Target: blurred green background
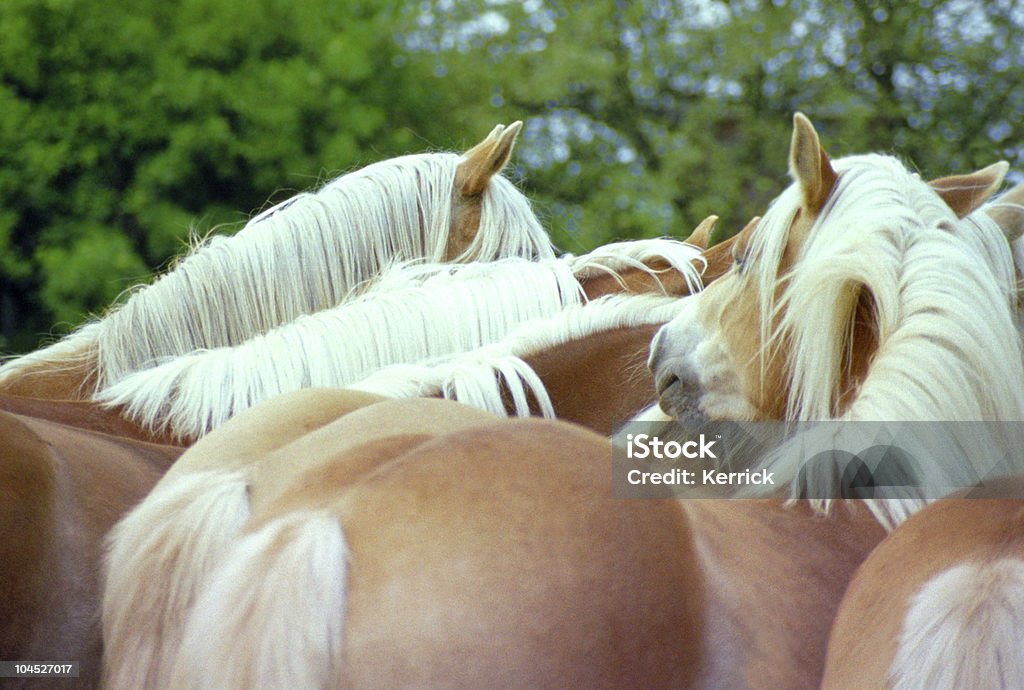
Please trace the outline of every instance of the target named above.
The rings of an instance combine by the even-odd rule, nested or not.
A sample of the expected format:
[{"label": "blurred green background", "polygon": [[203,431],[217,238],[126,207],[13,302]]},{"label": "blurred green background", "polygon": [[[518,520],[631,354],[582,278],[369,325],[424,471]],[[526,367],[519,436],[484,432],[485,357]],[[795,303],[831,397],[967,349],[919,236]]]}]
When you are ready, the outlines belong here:
[{"label": "blurred green background", "polygon": [[462,150],[482,138],[497,122],[526,121],[510,174],[522,184],[560,248],[577,253],[614,239],[686,234],[708,213],[721,215],[720,231],[735,231],[786,185],[785,161],[793,110],[809,114],[833,156],[874,150],[896,153],[927,177],[963,172],[1003,159],[1010,160],[1017,181],[1024,170],[1024,3],[1015,1],[823,2],[748,1],[366,0],[3,0],[0,4],[0,351],[22,352],[82,321],[183,251],[190,233],[235,232],[252,213],[341,173],[396,154],[444,149]]}]

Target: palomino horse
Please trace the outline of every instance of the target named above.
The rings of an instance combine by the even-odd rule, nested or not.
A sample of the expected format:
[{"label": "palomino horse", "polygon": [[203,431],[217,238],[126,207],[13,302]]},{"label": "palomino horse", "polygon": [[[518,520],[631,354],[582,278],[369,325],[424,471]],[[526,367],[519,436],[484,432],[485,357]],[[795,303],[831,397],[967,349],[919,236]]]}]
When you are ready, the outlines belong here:
[{"label": "palomino horse", "polygon": [[[154,437],[150,433],[133,425],[120,415],[86,401],[51,401],[0,395],[1,408],[38,419],[28,420],[29,430],[4,439],[7,466],[25,469],[40,461],[30,450],[44,448],[56,458],[79,458],[84,451],[97,454],[102,471],[78,476],[84,464],[76,459],[77,465],[53,464],[53,483],[65,487],[44,510],[79,521],[83,535],[90,535],[88,545],[74,544],[68,546],[79,560],[80,572],[94,581],[99,559],[96,550],[88,550],[102,535],[99,526],[108,527],[129,507],[142,497],[159,476],[159,471],[146,474],[144,483],[133,479],[111,485],[109,477],[121,471],[128,478],[135,477],[154,452],[170,458],[181,452],[180,448],[154,449],[148,445],[130,443],[129,438],[148,440]],[[90,686],[95,678],[99,645],[95,628],[69,626],[59,634],[53,630],[54,621],[16,598],[4,601],[5,610],[20,610],[19,616],[10,618],[24,630],[39,630],[40,638],[60,641],[65,646],[40,646],[39,650],[56,650],[48,658],[71,658],[56,654],[61,650],[93,650],[75,657],[83,659],[86,684]],[[622,288],[615,279],[619,273],[626,284],[637,289],[653,289],[644,280],[661,279],[667,289],[675,291],[687,289],[683,274],[674,270],[653,274],[635,267],[617,268],[615,257],[606,250],[600,261],[594,257],[580,257],[579,266],[597,269],[596,275],[579,281],[596,293],[612,291],[604,282],[611,280],[618,290]],[[56,578],[49,583],[55,585],[48,596],[63,597],[84,617],[98,607],[95,591],[84,586],[71,592],[64,579]],[[1,576],[18,591],[14,584],[21,577],[35,577],[36,570],[24,567],[19,560],[6,560]],[[22,538],[58,539],[47,530],[48,523],[41,522],[32,526]],[[4,473],[3,487],[13,491],[22,482],[32,483],[11,469]],[[120,439],[110,439],[106,446],[95,439],[103,437],[96,434],[46,423],[42,420],[118,435]],[[113,491],[117,500],[107,500],[99,512],[91,497],[95,495],[108,496]],[[6,506],[14,516],[28,510],[27,504],[17,501]],[[676,262],[692,258],[693,250],[666,244],[682,252]],[[653,245],[633,247],[644,259]],[[34,446],[23,442],[30,431],[35,435]],[[5,628],[5,636],[15,636],[14,630]],[[36,426],[46,430],[46,434],[33,432]],[[595,268],[601,265],[613,272],[604,272]],[[4,525],[13,530],[10,522],[5,520]],[[27,658],[14,655],[2,658]],[[40,586],[38,595],[47,590]],[[0,432],[9,433],[6,425]],[[12,651],[21,647],[9,646]]]},{"label": "palomino horse", "polygon": [[[633,319],[598,319],[587,327],[575,329],[570,319],[564,319],[550,331],[513,334],[510,352],[520,357],[537,376],[551,402],[553,417],[579,424],[605,436],[610,435],[617,424],[633,418],[656,401],[657,395],[651,378],[645,367],[653,334],[676,309],[664,303],[656,297],[635,298],[621,297],[620,302],[634,301],[636,306],[625,310]],[[686,241],[703,248],[701,282],[705,287],[722,275],[731,265],[731,249],[734,242],[741,241],[752,231],[759,219],[755,218],[740,232],[710,248],[706,246],[713,223],[703,222]],[[596,281],[585,282],[583,287],[591,300],[598,296],[612,293],[611,289],[597,289]],[[667,291],[669,295],[685,296],[690,292],[677,289]],[[605,307],[592,302],[576,312]],[[653,292],[633,283],[630,292]],[[645,272],[634,271],[632,275],[644,280]],[[609,301],[609,313],[615,310],[615,302]],[[585,376],[588,382],[581,386],[581,376]]]},{"label": "palomino horse", "polygon": [[[487,349],[487,357],[472,352],[466,359],[476,359],[479,366],[500,371],[503,358],[514,357],[535,374],[544,393],[550,401],[550,416],[579,424],[606,436],[610,435],[617,424],[630,419],[656,402],[657,394],[645,365],[653,333],[678,312],[682,302],[663,298],[639,280],[650,280],[645,271],[626,273],[631,293],[649,293],[645,295],[629,294],[594,300],[595,296],[612,294],[614,276],[608,275],[581,281],[591,301],[582,307],[572,308],[547,322],[527,324]],[[431,376],[407,373],[397,387],[390,387],[379,379],[388,375],[387,371],[353,386],[394,395],[415,380],[422,386],[428,381],[432,391],[460,401],[457,376],[436,375],[443,366],[435,366]],[[756,217],[740,233],[702,252],[703,266],[701,281],[706,286],[722,275],[732,262],[731,249],[733,242],[743,240],[756,225]],[[492,411],[522,414],[506,391],[503,404],[478,405]],[[705,247],[712,224],[704,222],[686,242]],[[457,360],[447,364],[458,374],[474,364]],[[683,284],[667,291],[668,295],[689,295]],[[542,414],[543,406],[531,407],[532,414]],[[669,278],[680,274],[668,272]]]},{"label": "palomino horse", "polygon": [[877,547],[859,569],[843,599],[832,630],[823,685],[827,688],[877,687],[912,688],[1019,688],[1024,680],[1024,546],[1024,479],[1017,477],[971,491],[972,498],[950,498],[931,504],[901,524]]},{"label": "palomino horse", "polygon": [[431,261],[491,260],[501,257],[554,258],[553,250],[527,199],[499,173],[509,159],[521,122],[497,126],[486,139],[462,155],[439,153],[406,156],[380,162],[336,179],[314,193],[301,194],[258,215],[233,237],[216,236],[198,247],[152,285],[140,289],[98,322],[91,323],[51,346],[7,363],[0,371],[0,391],[32,397],[59,399],[84,398],[131,373],[165,359],[202,349],[238,344],[297,317],[339,304],[358,285],[392,262],[425,259]]},{"label": "palomino horse", "polygon": [[99,683],[102,649],[99,618],[101,553],[107,531],[149,491],[182,450],[178,448],[161,446],[79,429],[37,418],[0,411],[0,620],[0,660],[80,661],[78,681],[61,681],[61,687],[96,688]]},{"label": "palomino horse", "polygon": [[104,606],[107,687],[406,687],[410,686],[667,687],[811,686],[819,681],[829,623],[851,572],[884,533],[866,509],[853,503],[824,521],[804,506],[789,510],[772,501],[627,501],[610,499],[608,485],[609,441],[579,427],[548,420],[499,421],[487,413],[442,400],[379,401],[345,391],[308,389],[272,400],[237,416],[192,446],[145,501],[113,531]]},{"label": "palomino horse", "polygon": [[[998,220],[974,211],[1000,184],[1008,166],[999,163],[976,173],[924,183],[893,158],[869,154],[830,161],[808,119],[796,115],[789,165],[796,182],[776,200],[747,241],[734,245],[735,268],[697,296],[654,339],[650,361],[665,412],[716,419],[817,421],[822,420],[1018,420],[1024,418],[1024,370],[1014,318],[1016,280],[1006,238]],[[826,470],[808,481],[820,489],[819,506],[840,491],[829,468],[796,464],[798,453],[766,460],[779,482],[796,481],[805,471]],[[897,522],[920,502],[876,504],[880,519]],[[955,486],[959,483],[937,474],[929,479],[936,485]],[[928,472],[940,473],[950,466],[937,463]]]},{"label": "palomino horse", "polygon": [[[0,410],[39,417],[83,428],[160,443],[187,444],[221,417],[273,394],[318,383],[343,386],[389,361],[416,361],[431,354],[493,340],[512,325],[540,316],[549,316],[566,303],[575,303],[578,295],[590,301],[609,294],[661,292],[670,295],[684,295],[722,271],[728,241],[698,255],[694,242],[704,243],[716,218],[710,217],[691,235],[689,246],[670,240],[649,240],[610,244],[566,262],[576,277],[568,279],[568,269],[549,261],[549,271],[539,266],[477,266],[475,284],[489,291],[458,290],[456,275],[428,291],[421,286],[429,271],[423,267],[386,272],[389,290],[406,289],[405,294],[389,294],[375,286],[354,301],[361,302],[363,327],[358,322],[359,307],[351,303],[297,320],[233,349],[217,349],[146,370],[103,392],[101,396],[128,406],[128,414],[120,407],[85,401],[44,400],[0,393]],[[414,320],[434,325],[432,340],[425,331],[420,349],[410,350],[408,338],[394,345],[402,350],[391,353],[379,334],[395,326],[388,324],[396,311],[385,309],[388,303],[399,303],[403,310],[410,311],[410,296],[422,302],[423,312]],[[183,378],[198,382],[193,391],[214,380],[225,380],[219,401],[208,396],[197,398]],[[452,309],[454,296],[468,304],[470,313],[492,312],[480,325]],[[342,361],[318,380],[309,360]],[[285,359],[297,362],[291,371],[280,372],[282,355],[274,356],[269,349],[276,338]],[[179,409],[172,416],[163,405],[185,398],[201,409]],[[461,344],[451,334],[460,328],[468,334]],[[355,339],[351,334],[367,330],[377,335]],[[313,359],[312,347],[322,347],[327,354]],[[376,318],[367,312],[372,301],[378,301]],[[433,272],[444,273],[450,270],[437,265]],[[380,328],[371,328],[374,317]]]}]

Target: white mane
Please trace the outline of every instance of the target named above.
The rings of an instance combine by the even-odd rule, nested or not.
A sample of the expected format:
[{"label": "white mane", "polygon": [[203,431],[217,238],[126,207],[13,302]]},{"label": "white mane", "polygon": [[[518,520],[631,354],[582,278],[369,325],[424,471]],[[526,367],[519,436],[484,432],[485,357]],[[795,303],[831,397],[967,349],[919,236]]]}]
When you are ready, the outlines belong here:
[{"label": "white mane", "polygon": [[[380,162],[334,180],[315,192],[298,195],[255,217],[232,237],[216,236],[201,244],[152,285],[140,288],[99,322],[71,336],[78,344],[88,333],[98,351],[99,389],[162,359],[203,349],[237,344],[305,314],[332,307],[342,301],[356,285],[372,277],[389,262],[422,259],[434,262],[443,261],[452,227],[452,204],[458,155],[438,153],[406,156]],[[554,252],[527,199],[507,180],[495,175],[484,192],[479,230],[473,242],[457,260],[490,260],[502,257],[553,258]],[[59,361],[63,353],[60,343],[34,354],[35,360],[50,358]],[[18,359],[4,367],[14,374]]]},{"label": "white mane", "polygon": [[[654,238],[656,239],[636,240],[611,243],[597,248],[587,254],[571,258],[574,274],[582,279],[605,273],[616,275],[626,269],[637,269],[645,271],[657,278],[658,273],[647,266],[644,262],[654,259],[661,259],[668,263],[671,269],[682,274],[691,294],[699,292],[702,288],[701,276],[707,264],[699,247],[668,238]],[[702,266],[696,270],[693,265],[695,261]]]},{"label": "white mane", "polygon": [[500,338],[522,321],[549,316],[582,299],[581,287],[564,260],[533,261],[509,259],[497,262],[433,266],[431,271],[419,266],[398,266],[393,270],[412,273],[410,278],[384,278],[385,283],[408,281],[406,287],[369,291],[336,307],[301,317],[241,344],[194,352],[133,374],[97,392],[96,399],[125,407],[125,414],[151,430],[168,431],[179,437],[194,438],[210,431],[241,410],[285,392],[308,387],[342,387],[359,380],[385,365],[401,362],[415,362],[431,356],[470,350]]},{"label": "white mane", "polygon": [[348,387],[394,397],[439,396],[483,409],[502,416],[506,415],[505,394],[511,399],[517,416],[530,416],[529,398],[532,394],[543,417],[554,418],[555,412],[543,383],[523,358],[550,348],[604,331],[643,325],[667,323],[682,309],[682,299],[656,294],[629,295],[623,294],[603,297],[586,304],[570,306],[555,316],[523,324],[498,341],[473,350],[425,362],[389,366]]},{"label": "white mane", "polygon": [[[854,156],[833,162],[840,181],[809,234],[795,268],[788,276],[776,276],[789,226],[799,205],[799,190],[792,186],[770,207],[752,244],[749,279],[760,282],[762,324],[778,323],[774,331],[765,330],[765,339],[786,339],[793,374],[787,420],[920,421],[1021,420],[1024,416],[1024,372],[1019,341],[1009,307],[1015,296],[1015,280],[1009,248],[995,222],[979,213],[962,222],[927,185],[889,156]],[[841,358],[860,288],[868,289],[875,305],[879,344],[868,373],[842,417],[836,415]],[[794,480],[802,468],[793,460],[800,455],[780,453],[763,464],[776,471],[776,483]],[[898,521],[915,506],[891,502],[877,510],[882,521]],[[953,465],[936,461],[933,486],[959,486],[960,477],[943,474]],[[789,279],[781,300],[775,303],[773,296],[779,279]],[[817,477],[818,486],[832,484],[834,477]],[[981,467],[975,476],[986,476]]]}]

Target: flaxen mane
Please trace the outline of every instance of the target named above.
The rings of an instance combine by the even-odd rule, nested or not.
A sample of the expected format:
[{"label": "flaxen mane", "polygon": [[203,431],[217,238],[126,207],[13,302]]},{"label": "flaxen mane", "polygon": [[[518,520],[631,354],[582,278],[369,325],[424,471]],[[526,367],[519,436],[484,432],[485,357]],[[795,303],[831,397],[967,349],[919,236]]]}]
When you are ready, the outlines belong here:
[{"label": "flaxen mane", "polygon": [[502,416],[506,414],[504,394],[510,395],[517,416],[530,416],[530,395],[536,400],[542,417],[555,418],[555,412],[543,383],[523,358],[543,350],[604,331],[641,325],[665,323],[675,317],[683,306],[682,299],[656,294],[631,295],[623,294],[603,297],[588,303],[568,307],[555,316],[523,324],[498,341],[470,351],[415,364],[398,364],[387,367],[347,387],[394,397],[415,397],[438,396],[483,409]]},{"label": "flaxen mane", "polygon": [[205,434],[245,408],[285,392],[310,387],[342,387],[359,380],[383,366],[472,349],[496,340],[522,321],[549,316],[582,299],[581,289],[564,260],[533,261],[509,259],[498,262],[455,265],[399,266],[394,270],[412,272],[409,278],[384,278],[387,283],[407,282],[405,287],[368,291],[333,308],[306,315],[239,344],[198,351],[135,373],[96,393],[96,399],[125,407],[125,414],[146,427],[189,439]]},{"label": "flaxen mane", "polygon": [[[175,358],[131,375],[97,393],[97,399],[125,407],[125,413],[146,427],[194,440],[242,410],[282,393],[309,387],[348,387],[388,365],[419,363],[426,359],[467,352],[499,340],[524,323],[551,318],[584,300],[579,278],[595,271],[618,271],[639,265],[640,259],[660,258],[698,287],[700,280],[691,263],[700,250],[673,240],[645,240],[608,245],[593,254],[536,262],[513,258],[490,263],[401,265],[382,274],[358,296],[335,307],[304,316],[236,346],[215,348]],[[505,360],[510,380],[528,377],[522,367]],[[462,387],[462,400],[468,400],[468,380],[482,381],[479,367]],[[493,407],[493,399],[481,393],[475,399],[477,406]],[[634,318],[655,318],[655,311]]]},{"label": "flaxen mane", "polygon": [[[893,158],[867,154],[833,161],[840,180],[807,237],[795,270],[785,277],[777,274],[789,227],[801,202],[796,186],[784,192],[767,213],[751,247],[749,279],[760,282],[761,317],[766,339],[785,339],[793,374],[787,420],[922,421],[1021,420],[1024,416],[1024,370],[1010,303],[1015,297],[1015,277],[1009,248],[998,225],[980,213],[959,221],[940,197]],[[854,399],[841,415],[836,414],[840,353],[851,346],[847,339],[860,294],[869,294],[876,324],[878,346]],[[965,457],[958,460],[935,458],[925,482],[933,487],[962,486],[963,476],[950,476],[964,463],[978,462],[967,475],[985,477],[992,458]],[[801,454],[781,452],[763,463],[776,473],[776,484],[795,480],[801,472],[813,471],[794,462]],[[919,503],[890,501],[878,509],[883,522],[898,522]],[[835,475],[801,478],[817,487],[818,496],[835,495]],[[779,302],[772,299],[779,279],[789,280]],[[828,440],[843,449],[842,433]]]}]

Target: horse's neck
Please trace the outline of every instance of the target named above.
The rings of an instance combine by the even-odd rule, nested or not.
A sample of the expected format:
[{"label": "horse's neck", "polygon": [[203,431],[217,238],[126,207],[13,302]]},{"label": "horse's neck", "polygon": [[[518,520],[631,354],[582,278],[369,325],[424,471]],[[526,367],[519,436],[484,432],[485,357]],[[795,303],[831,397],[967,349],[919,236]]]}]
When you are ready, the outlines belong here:
[{"label": "horse's neck", "polygon": [[645,366],[650,342],[660,323],[616,328],[600,331],[529,354],[523,358],[540,377],[552,401],[558,418],[581,424],[606,435],[611,433],[615,424],[625,421],[656,398],[653,381]]}]

